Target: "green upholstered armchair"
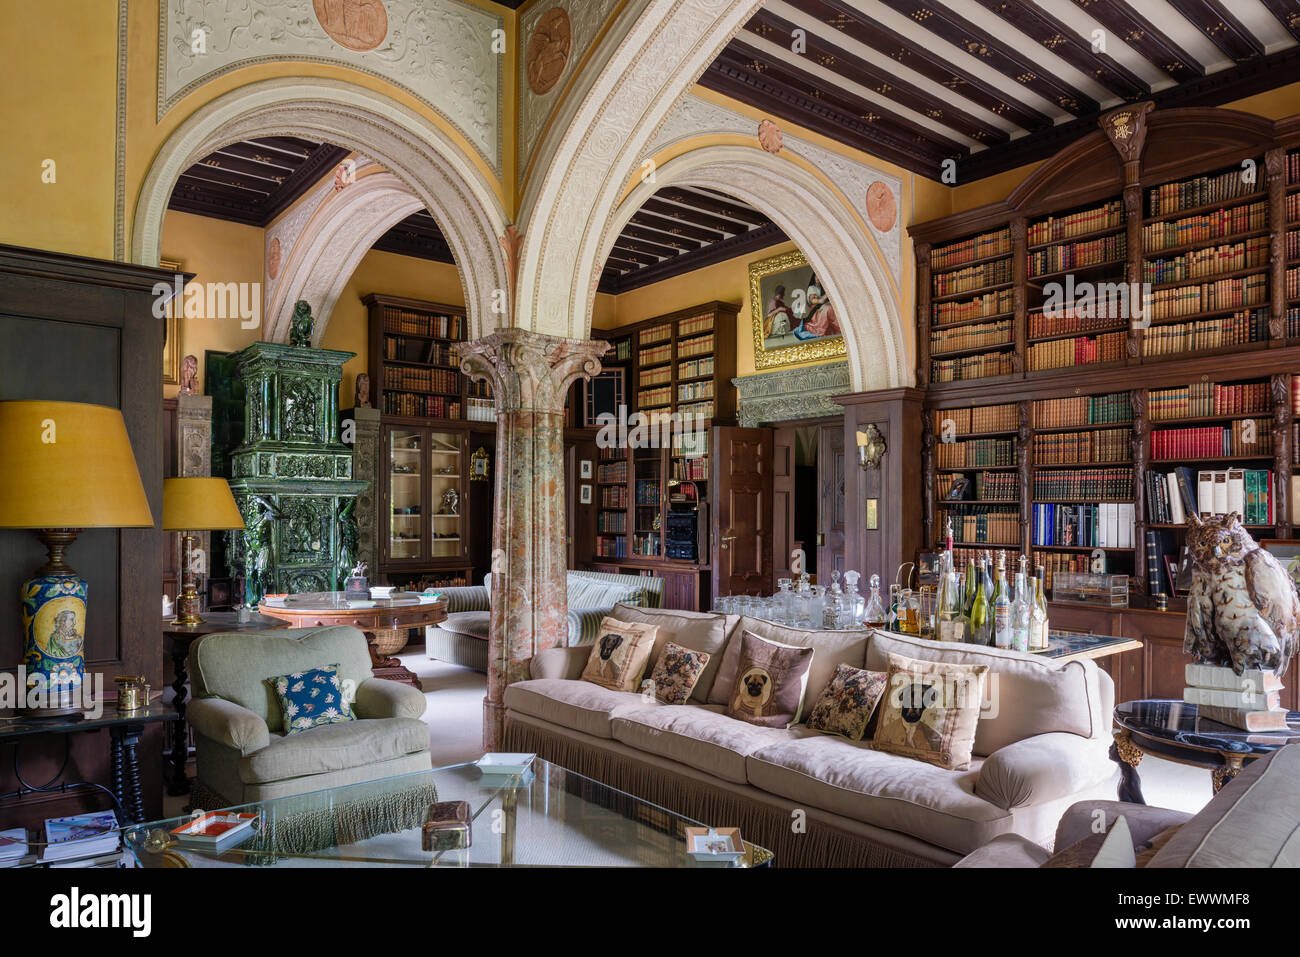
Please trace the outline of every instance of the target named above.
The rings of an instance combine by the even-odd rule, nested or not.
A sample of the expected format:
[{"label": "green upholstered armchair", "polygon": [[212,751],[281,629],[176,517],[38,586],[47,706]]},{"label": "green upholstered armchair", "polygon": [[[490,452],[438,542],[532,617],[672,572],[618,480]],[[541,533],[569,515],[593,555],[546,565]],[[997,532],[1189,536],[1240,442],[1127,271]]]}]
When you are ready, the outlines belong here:
[{"label": "green upholstered armchair", "polygon": [[[366,639],[352,626],[209,634],[196,643],[190,655],[193,697],[186,714],[195,734],[198,772],[192,795],[193,806],[208,809],[243,804],[430,769],[429,728],[421,719],[427,705],[422,691],[372,676]],[[266,678],[337,664],[341,681],[356,687],[352,706],[358,720],[320,726],[286,736],[278,700]]]}]

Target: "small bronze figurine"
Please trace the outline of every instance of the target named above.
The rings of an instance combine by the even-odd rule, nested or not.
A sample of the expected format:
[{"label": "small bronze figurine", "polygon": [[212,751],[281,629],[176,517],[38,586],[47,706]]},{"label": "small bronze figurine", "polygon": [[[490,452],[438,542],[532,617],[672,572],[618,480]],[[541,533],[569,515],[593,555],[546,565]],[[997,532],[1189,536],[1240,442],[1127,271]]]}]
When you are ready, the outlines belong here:
[{"label": "small bronze figurine", "polygon": [[196,383],[198,367],[197,358],[193,355],[187,355],[182,359],[180,376],[181,382],[179,393],[185,395],[193,395],[197,393]]},{"label": "small bronze figurine", "polygon": [[366,373],[361,373],[357,375],[355,385],[355,395],[354,408],[371,408],[370,391],[370,376]]},{"label": "small bronze figurine", "polygon": [[296,347],[311,347],[311,342],[314,324],[314,320],[309,303],[304,300],[300,300],[295,303],[291,324],[290,337],[290,345]]}]

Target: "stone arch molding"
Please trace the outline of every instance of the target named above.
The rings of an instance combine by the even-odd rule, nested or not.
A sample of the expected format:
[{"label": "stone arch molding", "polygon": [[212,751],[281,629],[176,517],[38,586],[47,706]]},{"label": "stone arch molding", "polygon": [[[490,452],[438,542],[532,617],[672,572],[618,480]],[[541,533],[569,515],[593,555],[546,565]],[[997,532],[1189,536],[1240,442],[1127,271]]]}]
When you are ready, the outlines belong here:
[{"label": "stone arch molding", "polygon": [[[359,232],[377,238],[384,230],[378,225],[401,208],[394,194],[399,186],[431,213],[446,238],[460,271],[472,338],[490,333],[500,322],[491,311],[495,291],[509,289],[507,266],[499,242],[507,221],[490,181],[440,128],[422,116],[377,93],[340,81],[315,78],[282,78],[250,84],[216,98],[186,119],[163,143],[149,171],[137,201],[132,240],[132,261],[157,266],[160,254],[162,223],[169,197],[182,171],[219,147],[245,139],[271,135],[291,135],[327,141],[376,160],[392,175],[384,199],[389,211],[364,224]],[[287,318],[263,309],[267,330],[280,329],[279,339],[287,338]],[[302,280],[327,293],[334,281],[308,276]],[[363,237],[349,234],[347,247],[355,253]],[[340,260],[321,275],[343,271],[347,260]],[[324,331],[329,315],[318,314],[317,336]],[[276,286],[287,289],[286,272]]]},{"label": "stone arch molding", "polygon": [[596,263],[604,263],[623,227],[653,193],[667,185],[699,186],[723,191],[754,206],[776,222],[805,255],[835,303],[844,333],[853,391],[867,391],[913,384],[904,324],[899,304],[890,292],[889,269],[851,209],[835,191],[801,165],[777,158],[755,147],[709,145],[685,153],[656,168],[655,182],[642,182],[624,199],[604,229]]}]

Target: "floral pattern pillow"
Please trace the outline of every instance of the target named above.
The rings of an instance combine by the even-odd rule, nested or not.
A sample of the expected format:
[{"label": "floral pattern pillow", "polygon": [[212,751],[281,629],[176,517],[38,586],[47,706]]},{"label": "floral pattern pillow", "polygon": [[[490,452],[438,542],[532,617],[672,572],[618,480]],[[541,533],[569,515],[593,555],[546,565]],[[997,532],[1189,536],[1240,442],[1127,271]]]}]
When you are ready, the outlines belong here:
[{"label": "floral pattern pillow", "polygon": [[816,701],[806,721],[807,728],[823,732],[841,735],[855,741],[863,738],[871,717],[884,693],[888,674],[860,669],[842,663],[837,666],[831,680]]},{"label": "floral pattern pillow", "polygon": [[656,699],[666,704],[681,705],[686,703],[711,657],[708,653],[688,649],[667,641],[652,672],[651,679]]},{"label": "floral pattern pillow", "polygon": [[357,720],[341,687],[338,675],[340,664],[332,664],[323,668],[307,670],[267,679],[279,700],[286,734],[300,733],[316,726]]}]

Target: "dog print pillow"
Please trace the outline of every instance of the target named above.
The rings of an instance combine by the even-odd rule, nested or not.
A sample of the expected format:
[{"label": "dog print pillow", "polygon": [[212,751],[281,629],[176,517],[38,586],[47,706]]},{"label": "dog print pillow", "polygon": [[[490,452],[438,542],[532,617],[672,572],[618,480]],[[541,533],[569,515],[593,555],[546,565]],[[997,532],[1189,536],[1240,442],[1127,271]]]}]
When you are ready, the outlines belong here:
[{"label": "dog print pillow", "polygon": [[737,676],[726,711],[728,716],[760,726],[786,728],[798,722],[814,652],[812,647],[790,646],[766,640],[746,631],[743,635]]},{"label": "dog print pillow", "polygon": [[855,741],[862,739],[872,716],[886,688],[887,674],[855,668],[841,662],[836,668],[831,680],[813,705],[806,722],[808,728],[826,733],[841,735]]},{"label": "dog print pillow", "polygon": [[602,621],[581,679],[615,691],[631,692],[638,690],[658,634],[658,627],[641,623],[624,622],[606,616]]},{"label": "dog print pillow", "polygon": [[988,666],[916,660],[891,652],[884,698],[872,745],[874,749],[914,758],[950,770],[968,770],[970,763],[974,739],[983,701],[984,684],[989,670]]}]

